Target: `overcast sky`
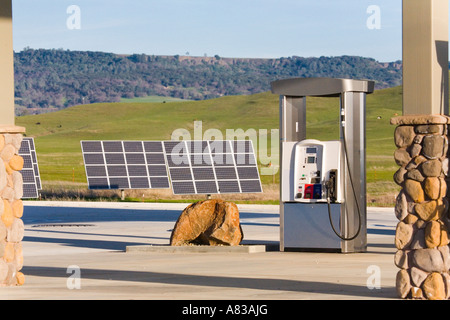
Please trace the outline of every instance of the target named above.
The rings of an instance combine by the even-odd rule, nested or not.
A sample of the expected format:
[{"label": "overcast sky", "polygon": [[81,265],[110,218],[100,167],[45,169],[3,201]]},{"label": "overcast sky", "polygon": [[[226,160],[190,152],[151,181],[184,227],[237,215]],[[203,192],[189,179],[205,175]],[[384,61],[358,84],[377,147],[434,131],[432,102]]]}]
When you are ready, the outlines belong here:
[{"label": "overcast sky", "polygon": [[100,51],[124,54],[141,53],[159,55],[174,55],[211,56],[218,55],[224,57],[274,58],[294,56],[308,57],[354,55],[374,58],[379,61],[393,61],[401,59],[401,0],[188,0],[13,0],[14,32],[14,51],[21,51],[24,47]]}]

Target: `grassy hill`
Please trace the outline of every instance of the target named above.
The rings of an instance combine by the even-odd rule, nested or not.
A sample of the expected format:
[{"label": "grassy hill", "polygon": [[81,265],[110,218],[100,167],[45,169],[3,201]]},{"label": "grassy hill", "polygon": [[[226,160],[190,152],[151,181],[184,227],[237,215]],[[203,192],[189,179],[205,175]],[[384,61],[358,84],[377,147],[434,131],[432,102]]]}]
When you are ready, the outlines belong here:
[{"label": "grassy hill", "polygon": [[[26,127],[28,136],[35,137],[38,159],[45,193],[56,192],[56,189],[77,189],[78,194],[87,189],[86,178],[79,140],[170,140],[173,131],[180,128],[189,130],[193,138],[194,121],[202,121],[203,132],[209,129],[219,129],[225,137],[226,129],[254,129],[258,132],[262,129],[279,129],[279,113],[278,96],[267,92],[253,95],[230,96],[202,101],[189,101],[165,103],[158,102],[148,103],[125,102],[121,103],[102,103],[76,106],[52,113],[18,117],[15,124]],[[389,124],[390,117],[401,113],[401,87],[396,87],[377,91],[367,97],[367,166],[368,198],[370,203],[381,204],[392,204],[398,189],[392,181],[392,175],[397,169],[393,157],[394,150],[393,135],[394,127]],[[308,138],[324,140],[338,139],[339,102],[337,98],[308,98],[307,129]],[[267,193],[264,197],[247,199],[266,201],[278,201],[278,175],[274,176],[262,176],[263,186]],[[157,198],[174,198],[171,193],[156,195]]]}]

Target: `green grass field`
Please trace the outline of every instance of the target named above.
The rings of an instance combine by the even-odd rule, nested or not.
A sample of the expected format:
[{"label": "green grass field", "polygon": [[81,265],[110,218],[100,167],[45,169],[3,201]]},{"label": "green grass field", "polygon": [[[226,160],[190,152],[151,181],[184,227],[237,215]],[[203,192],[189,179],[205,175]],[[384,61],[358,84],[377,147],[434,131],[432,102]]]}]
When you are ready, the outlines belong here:
[{"label": "green grass field", "polygon": [[[170,140],[175,129],[187,129],[194,139],[194,121],[202,121],[202,133],[215,133],[208,129],[218,129],[225,139],[228,129],[254,130],[262,135],[264,130],[279,129],[279,97],[270,93],[263,93],[248,96],[231,96],[201,101],[173,101],[169,104],[160,102],[137,102],[103,103],[71,107],[57,112],[38,115],[18,117],[15,121],[17,125],[26,127],[27,136],[34,137],[38,154],[38,160],[44,188],[54,188],[55,185],[69,187],[75,185],[81,188],[87,188],[85,172],[81,151],[80,140]],[[391,179],[397,168],[392,156],[395,149],[393,141],[394,126],[389,123],[391,117],[401,113],[401,87],[376,91],[367,97],[367,178],[369,203],[380,205],[391,205],[398,189]],[[307,98],[307,137],[321,140],[339,139],[339,100],[335,98]],[[263,175],[262,182],[267,189],[276,190],[271,184],[279,182],[279,176]],[[273,191],[264,201],[276,201],[278,195]],[[259,152],[270,155],[263,145]],[[279,141],[273,141],[277,146]]]}]

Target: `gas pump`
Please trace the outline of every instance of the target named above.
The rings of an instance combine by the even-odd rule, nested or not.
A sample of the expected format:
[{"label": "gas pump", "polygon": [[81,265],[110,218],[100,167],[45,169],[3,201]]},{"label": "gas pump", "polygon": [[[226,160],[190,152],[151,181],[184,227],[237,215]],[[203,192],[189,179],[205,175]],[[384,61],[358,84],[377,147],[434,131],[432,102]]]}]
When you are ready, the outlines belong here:
[{"label": "gas pump", "polygon": [[[304,251],[363,252],[367,250],[365,157],[365,97],[374,91],[374,81],[324,78],[296,78],[272,82],[272,92],[280,95],[280,241],[280,250],[285,251],[299,250]],[[336,141],[320,141],[306,138],[306,96],[339,97],[340,105],[340,139]]]},{"label": "gas pump", "polygon": [[332,203],[342,201],[341,190],[342,189],[340,176],[341,172],[340,164],[341,150],[341,145],[340,141],[332,141],[324,142],[310,139],[302,141],[296,144],[294,148],[295,157],[294,176],[295,183],[294,188],[296,187],[294,200],[298,202],[307,203],[327,202],[328,197]]}]

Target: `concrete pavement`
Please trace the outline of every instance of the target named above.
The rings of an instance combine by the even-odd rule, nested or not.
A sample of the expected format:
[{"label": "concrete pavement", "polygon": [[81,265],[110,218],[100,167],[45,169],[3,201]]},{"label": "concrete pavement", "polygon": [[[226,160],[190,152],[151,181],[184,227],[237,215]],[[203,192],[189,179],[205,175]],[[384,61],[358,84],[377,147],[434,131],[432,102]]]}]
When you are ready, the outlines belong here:
[{"label": "concrete pavement", "polygon": [[[394,242],[396,219],[392,208],[368,208],[368,252],[355,254],[288,252],[278,252],[279,224],[278,206],[240,205],[241,221],[245,237],[244,244],[267,244],[267,253],[174,253],[155,252],[147,253],[125,253],[125,247],[136,245],[167,245],[174,223],[187,204],[110,203],[106,202],[42,202],[26,201],[23,219],[26,228],[23,242],[25,283],[22,287],[0,288],[0,299],[68,299],[177,299],[199,300],[208,299],[226,300],[359,299],[396,299],[395,277],[398,270],[393,261],[395,251]],[[369,289],[368,284],[374,284],[373,279],[380,279],[380,289]]]}]

